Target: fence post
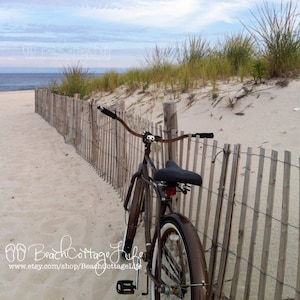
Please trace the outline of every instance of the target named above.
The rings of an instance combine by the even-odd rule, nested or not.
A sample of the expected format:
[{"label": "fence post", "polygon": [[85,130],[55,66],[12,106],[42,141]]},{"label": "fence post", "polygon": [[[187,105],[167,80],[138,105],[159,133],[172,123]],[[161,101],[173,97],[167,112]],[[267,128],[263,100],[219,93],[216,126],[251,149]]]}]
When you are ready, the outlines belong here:
[{"label": "fence post", "polygon": [[[174,137],[177,136],[178,128],[177,116],[176,103],[172,102],[164,102],[163,104],[164,120],[164,124],[165,128],[164,128],[167,138],[169,139]],[[167,144],[167,151],[166,153],[167,155],[166,159],[169,160],[173,160],[177,161],[177,143]]]}]

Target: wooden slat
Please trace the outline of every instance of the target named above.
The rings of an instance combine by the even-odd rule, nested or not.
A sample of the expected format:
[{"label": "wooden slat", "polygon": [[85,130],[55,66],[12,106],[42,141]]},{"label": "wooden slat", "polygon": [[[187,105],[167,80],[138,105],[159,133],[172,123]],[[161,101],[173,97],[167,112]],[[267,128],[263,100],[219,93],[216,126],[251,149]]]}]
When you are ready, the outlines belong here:
[{"label": "wooden slat", "polygon": [[73,97],[71,100],[71,105],[70,114],[72,117],[72,122],[70,123],[71,129],[70,133],[71,139],[73,146],[75,143],[75,120],[76,122],[75,115],[76,117],[75,108],[75,100]]},{"label": "wooden slat", "polygon": [[118,127],[119,125],[117,121],[115,120],[113,120],[112,125],[113,125],[112,138],[112,147],[111,152],[112,160],[112,164],[111,183],[115,189],[117,185],[117,183],[116,185],[117,171],[117,159],[118,159],[117,155],[119,147],[118,132]]},{"label": "wooden slat", "polygon": [[[185,169],[189,169],[190,156],[191,146],[191,136],[189,136],[187,142],[187,149],[186,160]],[[189,204],[186,198],[187,198],[186,195],[184,195],[183,200],[183,208],[182,212],[185,216],[186,207],[187,209],[187,204]]]},{"label": "wooden slat", "polygon": [[[129,176],[133,173],[133,169],[135,153],[136,149],[132,135],[131,135],[126,132],[125,132],[127,144],[126,142],[126,150],[128,154],[127,169],[127,173]],[[131,122],[131,118],[128,117],[127,120],[128,121],[130,120]]]},{"label": "wooden slat", "polygon": [[[298,230],[298,261],[297,276],[296,291],[295,296],[295,300],[300,300],[300,206],[299,204],[299,209]],[[299,175],[298,179],[299,185],[298,190],[299,202],[300,204],[300,157],[299,159]]]},{"label": "wooden slat", "polygon": [[108,121],[107,136],[107,141],[106,158],[106,179],[110,184],[111,172],[112,168],[111,167],[111,157],[110,153],[111,153],[112,129],[112,121],[109,117]]},{"label": "wooden slat", "polygon": [[104,153],[103,149],[104,145],[104,132],[103,127],[104,127],[103,123],[103,119],[98,110],[97,112],[97,118],[99,133],[99,142],[98,146],[99,150],[98,159],[98,170],[101,177],[103,176],[103,159]]},{"label": "wooden slat", "polygon": [[91,162],[92,144],[92,103],[88,102],[87,102],[87,109],[88,107],[87,114],[87,145],[88,145],[87,160],[90,164]]},{"label": "wooden slat", "polygon": [[[157,166],[159,166],[160,157],[161,151],[161,147],[160,143],[158,143],[154,146],[156,147],[155,152],[154,156],[153,154],[154,160],[154,164]],[[153,124],[152,132],[156,135],[159,135],[158,126],[156,126]]]},{"label": "wooden slat", "polygon": [[[101,127],[99,121],[100,120],[99,115],[98,109],[95,109],[95,119],[97,131],[96,134],[96,141],[97,139],[96,146],[95,145],[97,153],[96,156],[95,167],[98,174],[99,176],[101,173],[100,161],[101,145],[100,147],[101,139]],[[95,102],[95,107],[97,106]]]},{"label": "wooden slat", "polygon": [[235,194],[237,177],[238,166],[239,158],[240,145],[236,144],[234,147],[232,165],[230,184],[228,199],[227,209],[226,216],[224,233],[222,246],[221,257],[220,261],[218,278],[217,283],[216,297],[221,298],[223,291],[223,287],[225,278],[227,262],[228,258],[230,244],[231,230],[233,214]]},{"label": "wooden slat", "polygon": [[[158,164],[158,168],[163,167],[165,167],[165,146],[162,142],[160,145],[161,145],[161,157],[160,166]],[[161,125],[159,125],[159,136],[163,136],[163,129]]]},{"label": "wooden slat", "polygon": [[[179,159],[178,163],[180,167],[183,167],[184,148],[184,141],[183,139],[179,141]],[[177,197],[179,204],[178,208],[179,212],[182,212],[183,210],[184,205],[183,200],[184,197],[183,197],[182,193],[179,193],[179,195],[177,195]],[[182,131],[180,131],[180,135],[182,135],[185,133]]]},{"label": "wooden slat", "polygon": [[107,116],[102,116],[105,121],[104,127],[104,135],[103,152],[103,177],[107,182],[108,170],[108,162],[109,136],[109,127],[110,121]]},{"label": "wooden slat", "polygon": [[113,167],[114,162],[113,157],[113,153],[115,145],[115,138],[114,134],[115,120],[111,119],[110,118],[110,122],[109,139],[109,148],[108,155],[109,161],[108,174],[108,178],[107,178],[109,183],[112,183],[113,173],[114,168]]},{"label": "wooden slat", "polygon": [[218,246],[218,241],[220,226],[221,214],[223,206],[223,202],[225,189],[226,179],[227,175],[228,163],[230,152],[230,145],[225,143],[223,150],[224,153],[223,158],[220,177],[216,209],[214,226],[212,240],[212,246],[208,272],[209,276],[210,283],[209,284],[210,288],[209,293],[210,291],[209,299],[213,299],[214,286],[213,285],[216,266]]},{"label": "wooden slat", "polygon": [[66,139],[68,131],[68,125],[69,121],[67,111],[68,107],[69,99],[65,97],[63,98],[62,96],[62,104],[63,108],[62,117],[62,134],[65,139]]},{"label": "wooden slat", "polygon": [[76,143],[76,150],[78,154],[79,152],[81,141],[81,126],[80,128],[81,120],[81,102],[80,100],[76,100],[76,133],[76,140],[75,145]]},{"label": "wooden slat", "polygon": [[247,271],[245,285],[244,298],[245,300],[249,299],[250,295],[250,291],[252,275],[254,255],[256,240],[258,222],[260,205],[263,175],[264,167],[265,151],[262,147],[260,150],[257,176],[256,187],[255,200],[253,218],[252,223],[252,227],[249,250],[248,261]]},{"label": "wooden slat", "polygon": [[267,274],[268,261],[269,257],[270,245],[271,234],[272,224],[272,218],[274,201],[275,187],[276,178],[277,162],[278,152],[273,150],[271,156],[271,163],[269,181],[269,186],[268,190],[267,203],[265,223],[263,245],[261,261],[261,265],[258,295],[258,299],[261,300],[265,299],[265,294]]},{"label": "wooden slat", "polygon": [[84,111],[85,107],[84,106],[84,102],[80,100],[81,104],[80,119],[81,120],[80,129],[81,140],[80,147],[80,153],[83,158],[85,158],[85,126]]},{"label": "wooden slat", "polygon": [[[205,172],[205,164],[207,157],[206,158],[207,148],[207,139],[204,139],[202,153],[201,167],[200,174],[202,178],[202,180],[204,180]],[[197,203],[196,216],[196,220],[195,227],[198,228],[200,220],[200,213],[202,198],[202,194],[203,190],[202,186],[200,187],[199,187]]]},{"label": "wooden slat", "polygon": [[93,107],[91,102],[86,102],[88,103],[87,120],[88,124],[87,125],[88,130],[87,137],[88,151],[87,160],[90,164],[92,160],[92,111]]},{"label": "wooden slat", "polygon": [[97,159],[98,153],[98,142],[97,138],[98,134],[97,119],[97,110],[95,105],[93,104],[94,100],[92,100],[91,107],[91,148],[92,146],[91,153],[91,163],[95,168],[96,166]]},{"label": "wooden slat", "polygon": [[[192,185],[191,188],[189,200],[189,218],[193,223],[193,210],[195,199],[195,190],[196,186]],[[199,136],[197,136],[196,139],[194,146],[194,150],[193,161],[193,169],[192,167],[193,172],[196,172],[198,160],[199,142]]]},{"label": "wooden slat", "polygon": [[57,124],[56,120],[57,116],[56,111],[56,94],[53,94],[53,125],[52,123],[53,127],[57,128]]},{"label": "wooden slat", "polygon": [[[123,186],[126,185],[127,179],[127,172],[126,174],[128,154],[126,144],[127,146],[127,136],[125,128],[122,125],[120,130],[122,145],[120,149],[121,149],[120,158],[120,164],[122,175],[120,185],[121,187],[125,187]],[[127,122],[126,118],[126,115],[123,109],[123,117]]]},{"label": "wooden slat", "polygon": [[240,270],[240,266],[242,255],[243,246],[245,229],[246,214],[247,208],[248,196],[250,176],[251,166],[252,150],[253,149],[249,147],[247,151],[247,157],[245,169],[245,173],[243,190],[242,201],[241,211],[239,225],[238,235],[237,256],[232,283],[230,295],[230,299],[236,299],[236,294],[239,278]]},{"label": "wooden slat", "polygon": [[280,243],[278,260],[277,273],[277,278],[275,292],[275,299],[282,300],[283,287],[285,271],[287,250],[288,231],[289,209],[290,180],[291,164],[291,154],[289,151],[285,151],[284,163],[283,180],[282,204],[281,226],[280,239]]},{"label": "wooden slat", "polygon": [[[183,139],[179,141],[179,156],[178,163],[180,167],[183,167],[183,163],[184,151],[184,139]],[[180,131],[180,135],[183,135],[184,133],[184,131]]]},{"label": "wooden slat", "polygon": [[215,162],[217,150],[217,141],[214,140],[213,144],[212,153],[212,158],[209,175],[208,193],[206,207],[205,219],[204,230],[203,245],[203,249],[206,249],[206,246],[208,234],[209,221],[211,220],[210,216],[211,208],[211,202],[213,191],[214,176],[215,166]]}]

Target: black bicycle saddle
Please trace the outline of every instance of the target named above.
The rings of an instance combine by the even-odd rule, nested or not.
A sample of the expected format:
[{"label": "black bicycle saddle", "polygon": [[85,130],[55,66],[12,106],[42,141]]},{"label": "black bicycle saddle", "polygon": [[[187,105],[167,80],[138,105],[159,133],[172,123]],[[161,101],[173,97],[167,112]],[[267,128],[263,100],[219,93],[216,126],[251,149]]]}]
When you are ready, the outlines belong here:
[{"label": "black bicycle saddle", "polygon": [[169,159],[166,163],[166,168],[160,169],[155,172],[154,176],[154,180],[157,181],[164,181],[170,184],[183,183],[196,185],[201,186],[202,184],[202,179],[200,175],[196,173],[191,171],[185,170],[178,166],[174,161],[170,160]]}]

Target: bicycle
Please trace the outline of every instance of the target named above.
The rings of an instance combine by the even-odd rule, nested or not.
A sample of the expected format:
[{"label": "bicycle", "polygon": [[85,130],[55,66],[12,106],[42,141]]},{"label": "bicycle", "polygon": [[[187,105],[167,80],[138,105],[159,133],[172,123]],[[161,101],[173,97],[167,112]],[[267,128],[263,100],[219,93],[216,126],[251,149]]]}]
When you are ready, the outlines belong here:
[{"label": "bicycle", "polygon": [[[119,117],[113,112],[101,106],[97,106],[99,110],[107,116],[120,122],[128,132],[142,139],[145,146],[143,160],[140,164],[136,173],[132,176],[124,203],[124,209],[129,212],[128,222],[124,235],[122,252],[125,258],[130,257],[137,228],[139,224],[140,216],[144,215],[145,241],[145,251],[142,258],[146,263],[147,291],[141,295],[149,295],[149,277],[150,279],[150,299],[207,299],[210,290],[204,253],[202,246],[195,228],[186,217],[174,211],[172,207],[172,201],[177,192],[187,194],[191,185],[202,186],[202,179],[199,174],[181,168],[172,160],[167,161],[165,168],[157,169],[150,157],[151,146],[154,142],[171,143],[186,138],[191,135],[185,134],[171,139],[164,139],[149,132],[137,133],[128,126],[124,120]],[[116,290],[120,294],[133,294],[138,286],[138,270],[135,285],[129,280],[121,280],[117,282]],[[150,195],[151,188],[156,195],[156,215],[153,234],[151,231],[152,225],[152,203]],[[190,136],[195,137],[198,135],[202,138],[213,138],[213,133],[197,133]]]}]

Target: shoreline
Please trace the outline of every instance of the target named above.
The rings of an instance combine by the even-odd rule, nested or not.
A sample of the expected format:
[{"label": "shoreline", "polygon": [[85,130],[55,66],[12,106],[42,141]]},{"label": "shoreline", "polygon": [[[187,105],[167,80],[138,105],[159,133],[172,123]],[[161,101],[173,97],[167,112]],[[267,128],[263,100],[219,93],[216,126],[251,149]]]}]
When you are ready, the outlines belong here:
[{"label": "shoreline", "polygon": [[17,90],[5,91],[1,91],[0,89],[0,93],[16,93],[29,92],[33,92],[36,90],[34,89],[27,89],[29,90],[25,89],[27,90]]}]

